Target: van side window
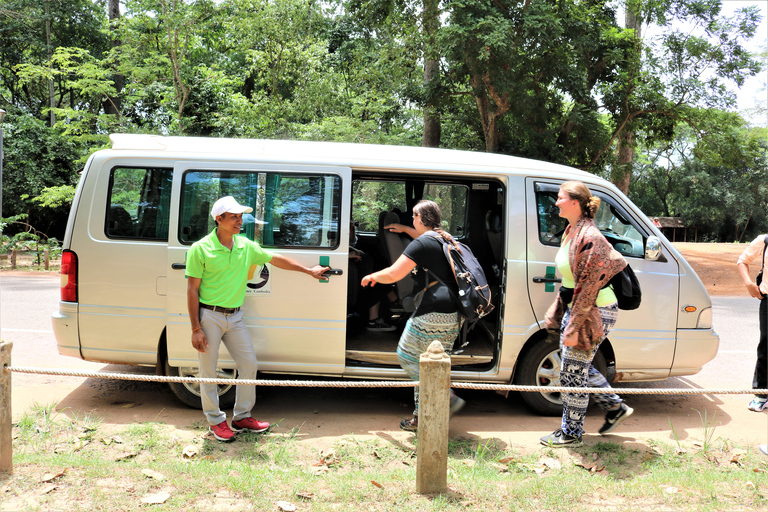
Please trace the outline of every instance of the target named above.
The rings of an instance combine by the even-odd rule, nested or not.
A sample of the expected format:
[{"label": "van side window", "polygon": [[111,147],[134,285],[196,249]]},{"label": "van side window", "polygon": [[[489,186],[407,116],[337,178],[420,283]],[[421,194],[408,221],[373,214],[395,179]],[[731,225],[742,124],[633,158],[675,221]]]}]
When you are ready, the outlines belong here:
[{"label": "van side window", "polygon": [[140,239],[162,241],[168,240],[172,178],[173,169],[169,168],[136,168],[118,167],[111,170],[105,225],[105,235],[111,238],[126,239]]},{"label": "van side window", "polygon": [[[182,209],[180,219],[180,242],[190,244],[198,240],[214,229],[215,221],[210,215],[211,205],[220,197],[231,195],[240,203],[252,207],[254,211],[244,215],[242,234],[266,247],[339,247],[339,222],[341,194],[341,181],[339,176],[327,174],[300,174],[288,172],[189,171],[184,175],[182,186]],[[256,218],[268,223],[257,229]]]},{"label": "van side window", "polygon": [[[611,198],[601,192],[592,192],[602,200],[594,221],[602,233],[618,252],[625,256],[644,258],[644,240],[643,235]],[[537,189],[536,195],[539,232],[539,240],[546,245],[559,246],[568,221],[559,216],[559,209],[555,204],[557,200],[557,186],[542,183]]]},{"label": "van side window", "polygon": [[[379,217],[382,212],[394,212],[399,214],[403,223],[410,224],[411,212],[406,203],[406,184],[402,182],[367,180],[355,180],[353,184],[353,191],[352,220],[358,222],[358,232],[376,233],[379,228]],[[440,207],[445,229],[455,236],[460,237],[464,234],[464,229],[466,225],[468,194],[468,187],[464,185],[440,183],[423,183],[422,197],[436,202]]]}]

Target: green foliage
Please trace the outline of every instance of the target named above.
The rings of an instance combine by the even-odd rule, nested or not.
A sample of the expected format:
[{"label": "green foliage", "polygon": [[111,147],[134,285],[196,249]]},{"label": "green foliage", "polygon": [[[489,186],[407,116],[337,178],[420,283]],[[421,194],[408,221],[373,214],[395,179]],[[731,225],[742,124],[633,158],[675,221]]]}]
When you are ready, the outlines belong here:
[{"label": "green foliage", "polygon": [[[375,0],[309,3],[298,0],[125,0],[120,20],[108,26],[104,0],[4,0],[0,13],[0,108],[6,109],[3,194],[6,217],[28,212],[30,224],[61,238],[66,220],[65,201],[57,208],[40,208],[49,200],[32,201],[48,188],[75,186],[78,171],[93,150],[108,146],[107,135],[112,132],[340,141],[364,143],[421,145],[425,106],[441,116],[441,147],[495,151],[572,165],[615,178],[632,169],[631,196],[651,214],[681,215],[716,238],[743,237],[754,229],[767,229],[768,220],[755,209],[763,190],[748,175],[760,166],[758,143],[752,140],[745,149],[739,120],[721,113],[734,108],[734,87],[760,70],[760,60],[744,50],[744,42],[756,34],[758,8],[744,8],[729,19],[721,14],[722,0],[575,0],[505,3],[480,0],[450,0],[439,5],[437,28],[425,14],[435,3]],[[667,166],[659,155],[679,137],[682,124],[691,127],[684,157]],[[636,145],[634,165],[617,155],[617,143]],[[425,85],[424,62],[439,62],[439,76]],[[709,213],[694,203],[697,195],[717,199],[717,208]],[[640,31],[626,27],[621,11],[636,12]]]},{"label": "green foliage", "polygon": [[640,153],[646,156],[636,168],[635,178],[630,186],[630,195],[649,216],[680,216],[686,225],[698,228],[702,240],[726,242],[749,240],[766,229],[768,218],[765,211],[765,198],[768,193],[768,130],[746,127],[741,119],[729,113],[706,111],[708,119],[701,119],[700,127],[707,126],[717,135],[701,139],[697,132],[684,125],[678,128],[672,141],[647,147]]},{"label": "green foliage", "polygon": [[33,202],[38,203],[41,207],[50,208],[70,207],[76,191],[75,187],[68,185],[64,185],[60,186],[44,188],[39,196],[32,198]]}]

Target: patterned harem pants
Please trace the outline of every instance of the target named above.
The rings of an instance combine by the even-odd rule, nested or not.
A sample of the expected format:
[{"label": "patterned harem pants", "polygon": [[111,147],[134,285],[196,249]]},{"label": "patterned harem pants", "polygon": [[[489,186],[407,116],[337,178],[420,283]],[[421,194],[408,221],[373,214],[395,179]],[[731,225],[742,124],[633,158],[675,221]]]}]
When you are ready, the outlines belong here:
[{"label": "patterned harem pants", "polygon": [[[455,341],[459,333],[460,328],[459,313],[429,313],[421,316],[411,316],[407,322],[398,344],[397,351],[399,363],[412,380],[419,381],[419,362],[421,354],[425,352],[433,341],[440,341],[446,353],[450,355]],[[414,416],[418,416],[419,400],[419,388],[414,386],[414,399],[415,405]],[[451,403],[457,399],[451,390]]]},{"label": "patterned harem pants", "polygon": [[[605,377],[591,363],[603,340],[595,343],[591,350],[585,351],[563,346],[562,333],[570,321],[571,313],[569,307],[564,314],[561,324],[561,337],[560,341],[561,359],[560,384],[565,387],[592,387],[611,388]],[[568,435],[577,437],[582,435],[584,422],[589,402],[589,393],[562,393],[563,408],[562,429]],[[608,306],[598,308],[601,316],[605,338],[616,323],[619,306],[615,303]],[[600,407],[606,411],[614,408],[623,401],[617,394],[594,393],[593,397]]]}]

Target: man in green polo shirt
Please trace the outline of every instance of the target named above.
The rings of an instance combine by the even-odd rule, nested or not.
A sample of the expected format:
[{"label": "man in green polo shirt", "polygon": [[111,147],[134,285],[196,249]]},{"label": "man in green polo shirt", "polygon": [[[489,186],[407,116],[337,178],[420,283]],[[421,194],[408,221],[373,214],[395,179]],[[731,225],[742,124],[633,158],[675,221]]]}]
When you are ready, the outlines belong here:
[{"label": "man in green polo shirt", "polygon": [[[257,361],[252,342],[243,318],[241,307],[244,301],[249,268],[269,262],[277,268],[303,272],[319,280],[328,268],[319,265],[309,269],[286,257],[266,251],[257,243],[239,235],[243,221],[243,213],[250,213],[254,209],[239,204],[231,195],[215,201],[211,213],[218,226],[210,234],[193,244],[186,256],[187,299],[192,331],[191,341],[199,356],[200,376],[204,378],[215,378],[220,345],[223,341],[236,364],[239,379],[255,379],[257,374]],[[236,432],[246,431],[261,432],[269,428],[269,423],[255,420],[250,414],[255,404],[255,386],[237,386],[231,429],[227,424],[226,415],[220,409],[216,385],[200,384],[202,406],[214,437],[221,441],[233,440]]]}]

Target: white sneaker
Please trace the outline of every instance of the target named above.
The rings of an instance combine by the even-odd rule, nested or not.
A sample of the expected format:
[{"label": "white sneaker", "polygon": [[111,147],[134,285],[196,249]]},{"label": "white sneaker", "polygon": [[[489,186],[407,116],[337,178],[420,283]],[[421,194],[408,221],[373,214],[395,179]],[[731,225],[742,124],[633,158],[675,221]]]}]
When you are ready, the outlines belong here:
[{"label": "white sneaker", "polygon": [[768,403],[768,399],[764,397],[756,397],[749,403],[748,407],[749,411],[760,412],[767,408],[766,407]]}]

